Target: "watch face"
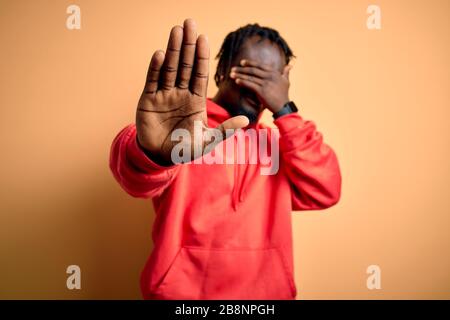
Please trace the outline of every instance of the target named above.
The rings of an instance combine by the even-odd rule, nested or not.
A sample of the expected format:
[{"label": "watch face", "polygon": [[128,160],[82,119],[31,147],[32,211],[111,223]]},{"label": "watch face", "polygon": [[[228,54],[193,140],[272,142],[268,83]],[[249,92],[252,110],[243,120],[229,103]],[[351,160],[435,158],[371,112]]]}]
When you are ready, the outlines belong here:
[{"label": "watch face", "polygon": [[288,102],[290,103],[288,104],[291,109],[293,112],[297,112],[298,110],[294,102],[290,101],[292,102]]}]

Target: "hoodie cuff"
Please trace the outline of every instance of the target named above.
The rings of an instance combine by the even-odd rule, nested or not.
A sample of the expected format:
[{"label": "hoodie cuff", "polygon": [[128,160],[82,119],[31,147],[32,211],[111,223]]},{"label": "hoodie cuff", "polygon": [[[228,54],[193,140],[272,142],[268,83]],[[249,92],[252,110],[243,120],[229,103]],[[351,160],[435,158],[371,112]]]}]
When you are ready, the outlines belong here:
[{"label": "hoodie cuff", "polygon": [[283,135],[287,134],[292,131],[299,128],[303,127],[305,123],[305,120],[297,113],[292,113],[280,117],[275,120],[274,119],[274,124],[278,127],[280,134]]}]

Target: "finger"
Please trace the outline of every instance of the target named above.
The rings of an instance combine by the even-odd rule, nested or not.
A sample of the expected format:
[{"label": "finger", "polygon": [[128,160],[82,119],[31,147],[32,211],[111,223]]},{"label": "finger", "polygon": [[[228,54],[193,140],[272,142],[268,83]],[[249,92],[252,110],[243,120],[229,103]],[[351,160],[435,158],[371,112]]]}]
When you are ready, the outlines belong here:
[{"label": "finger", "polygon": [[183,37],[181,55],[181,62],[179,66],[179,78],[177,86],[182,89],[188,89],[194,63],[197,37],[196,26],[194,19],[186,19],[184,22],[183,33]]},{"label": "finger", "polygon": [[265,71],[272,71],[272,69],[269,65],[263,64],[257,62],[252,60],[243,59],[240,61],[240,65],[244,67],[247,66],[252,67],[256,67],[261,69]]},{"label": "finger", "polygon": [[263,70],[259,68],[255,67],[238,67],[236,66],[231,68],[231,73],[233,73],[233,72],[246,74],[258,77],[263,79],[268,78],[270,77],[271,73]]},{"label": "finger", "polygon": [[191,87],[192,93],[202,97],[206,97],[207,93],[207,89],[209,72],[209,56],[210,54],[208,41],[206,35],[200,35],[197,40],[196,51],[195,64],[195,68],[194,73],[192,77],[191,83]]},{"label": "finger", "polygon": [[261,92],[262,86],[253,81],[246,80],[239,78],[238,78],[234,81],[239,85],[248,88],[255,92],[255,93],[260,94]]},{"label": "finger", "polygon": [[156,92],[158,88],[158,83],[160,76],[160,71],[162,67],[164,60],[165,56],[164,51],[160,50],[157,50],[153,55],[151,59],[151,60],[147,74],[146,83],[144,90],[144,93],[149,94],[157,93]]},{"label": "finger", "polygon": [[176,79],[178,67],[182,41],[183,37],[183,30],[181,26],[174,26],[171,30],[170,36],[168,42],[166,54],[162,71],[162,76],[161,89],[168,90],[174,87]]},{"label": "finger", "polygon": [[264,79],[251,75],[242,73],[235,72],[231,72],[230,74],[230,78],[238,80],[236,79],[238,79],[250,81],[255,83],[259,85],[260,86],[262,86],[264,82]]}]

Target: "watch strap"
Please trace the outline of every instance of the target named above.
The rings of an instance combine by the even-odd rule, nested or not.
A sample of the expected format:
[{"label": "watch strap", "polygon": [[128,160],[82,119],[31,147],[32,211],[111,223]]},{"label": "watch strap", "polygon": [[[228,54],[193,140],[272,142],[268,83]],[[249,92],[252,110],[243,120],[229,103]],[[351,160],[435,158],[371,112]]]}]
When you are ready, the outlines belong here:
[{"label": "watch strap", "polygon": [[293,101],[289,101],[291,102],[288,102],[277,112],[273,114],[273,118],[276,119],[284,115],[285,115],[297,112],[298,110],[294,102]]}]

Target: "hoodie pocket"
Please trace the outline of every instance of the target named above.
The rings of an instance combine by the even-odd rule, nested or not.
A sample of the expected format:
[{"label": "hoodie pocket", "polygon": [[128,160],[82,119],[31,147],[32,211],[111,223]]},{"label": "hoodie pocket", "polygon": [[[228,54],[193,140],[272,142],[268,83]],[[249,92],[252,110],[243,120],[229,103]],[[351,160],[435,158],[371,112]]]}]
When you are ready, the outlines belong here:
[{"label": "hoodie pocket", "polygon": [[159,285],[153,293],[161,299],[283,299],[294,299],[296,292],[294,281],[280,250],[276,247],[260,249],[213,249],[193,247],[182,247]]}]

